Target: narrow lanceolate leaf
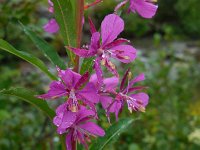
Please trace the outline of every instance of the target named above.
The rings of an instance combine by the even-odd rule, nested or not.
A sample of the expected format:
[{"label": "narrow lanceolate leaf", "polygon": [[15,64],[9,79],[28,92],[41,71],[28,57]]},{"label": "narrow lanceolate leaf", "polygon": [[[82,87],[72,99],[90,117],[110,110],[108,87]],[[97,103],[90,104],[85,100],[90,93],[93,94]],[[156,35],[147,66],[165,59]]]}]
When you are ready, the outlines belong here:
[{"label": "narrow lanceolate leaf", "polygon": [[50,73],[44,63],[39,59],[28,53],[21,51],[16,50],[14,47],[7,42],[1,39],[0,40],[0,49],[1,49],[17,56],[23,59],[28,62],[37,67],[42,71],[50,78],[53,80],[56,80],[57,79],[54,75]]},{"label": "narrow lanceolate leaf", "polygon": [[49,107],[47,103],[43,100],[35,97],[35,93],[32,92],[26,89],[22,88],[13,88],[6,90],[2,90],[1,89],[0,94],[12,96],[18,97],[18,98],[23,100],[33,105],[44,112],[46,115],[52,119],[53,119],[54,115],[55,117],[55,112],[50,108]]},{"label": "narrow lanceolate leaf", "polygon": [[104,137],[100,137],[91,145],[90,150],[103,150],[109,142],[111,142],[113,138],[114,138],[120,134],[126,129],[127,129],[127,127],[133,123],[134,119],[128,118],[124,119],[122,119],[114,124],[107,130],[105,135]]},{"label": "narrow lanceolate leaf", "polygon": [[[76,47],[76,23],[75,6],[75,0],[52,0],[52,1],[54,4],[54,8],[56,20],[58,23],[60,27],[60,31],[63,37],[65,46],[69,46]],[[71,51],[67,51],[69,57],[72,64],[74,63],[73,54]]]},{"label": "narrow lanceolate leaf", "polygon": [[85,58],[83,61],[82,65],[81,66],[80,73],[83,74],[86,72],[87,72],[91,73],[93,69],[94,58],[92,57],[90,58]]},{"label": "narrow lanceolate leaf", "polygon": [[29,28],[22,25],[25,33],[26,33],[27,37],[28,35],[29,37],[37,47],[44,55],[48,59],[55,65],[60,67],[62,69],[66,69],[66,65],[65,64],[59,56],[55,49],[44,40],[42,39],[34,32]]}]

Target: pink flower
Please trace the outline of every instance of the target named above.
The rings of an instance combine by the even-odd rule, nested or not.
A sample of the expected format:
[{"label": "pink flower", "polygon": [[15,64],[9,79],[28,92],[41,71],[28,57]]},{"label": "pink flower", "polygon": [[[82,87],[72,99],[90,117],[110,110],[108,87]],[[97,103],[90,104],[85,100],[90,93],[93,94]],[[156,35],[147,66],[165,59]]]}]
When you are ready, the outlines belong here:
[{"label": "pink flower", "polygon": [[48,11],[49,9],[49,12],[54,13],[54,5],[52,1],[50,0],[48,0],[49,7]]},{"label": "pink flower", "polygon": [[[101,67],[101,64],[105,66],[111,72],[118,77],[118,74],[115,65],[110,61],[110,57],[118,60],[124,63],[129,63],[133,61],[136,57],[136,49],[130,45],[125,44],[123,43],[129,42],[128,40],[124,39],[116,39],[119,34],[124,30],[124,22],[118,15],[114,14],[110,14],[106,16],[102,22],[101,27],[101,33],[97,32],[91,20],[90,21],[90,29],[92,34],[91,41],[89,48],[89,50],[85,49],[82,49],[70,47],[67,47],[77,55],[85,58],[95,56],[96,58],[94,63],[94,67],[97,75],[98,81],[101,86],[103,83],[103,75]],[[101,36],[101,41],[100,38],[100,34]]]},{"label": "pink flower", "polygon": [[46,32],[51,33],[55,33],[59,31],[59,26],[55,19],[50,19],[50,21],[46,24],[43,26],[43,28]]},{"label": "pink flower", "polygon": [[136,12],[141,16],[145,18],[151,18],[155,15],[158,8],[158,6],[152,3],[157,1],[155,0],[124,0],[124,1],[120,3],[116,6],[115,11],[116,11],[124,5],[130,1],[130,5],[128,10],[129,12],[132,11],[133,13],[137,13]]},{"label": "pink flower", "polygon": [[98,82],[97,75],[95,74],[94,73],[91,77],[89,82],[94,83],[97,89],[98,89],[99,99],[100,102],[102,106],[106,111],[108,107],[111,103],[112,103],[113,99],[110,95],[112,94],[109,94],[115,92],[115,91],[119,82],[119,78],[115,77],[112,77],[103,79],[103,81],[104,87],[100,86]]},{"label": "pink flower", "polygon": [[[46,24],[43,26],[43,28],[46,32],[51,33],[55,33],[59,31],[59,26],[55,19],[50,19],[50,21]],[[50,0],[48,0],[49,6],[49,7],[48,9],[50,13],[54,13],[54,6],[52,1]]]},{"label": "pink flower", "polygon": [[89,78],[89,74],[87,73],[81,76],[80,74],[74,72],[70,69],[64,70],[60,70],[58,67],[58,75],[61,80],[59,81],[54,81],[50,84],[50,88],[48,92],[46,94],[40,95],[37,97],[48,100],[49,99],[53,99],[65,96],[69,97],[68,98],[67,103],[69,108],[72,112],[76,112],[78,109],[79,105],[78,100],[80,100],[95,110],[95,108],[94,104],[98,103],[99,101],[99,97],[98,92],[94,84],[92,83],[85,83],[87,82]]},{"label": "pink flower", "polygon": [[90,120],[94,118],[95,114],[92,110],[88,110],[84,107],[82,106],[78,112],[72,112],[69,110],[67,110],[67,104],[65,103],[58,107],[56,111],[56,115],[54,118],[53,123],[57,126],[57,130],[58,134],[60,134],[67,133],[66,138],[66,149],[68,150],[72,150],[72,143],[78,141],[85,146],[86,149],[88,149],[88,147],[86,141],[89,141],[90,139],[89,135],[90,136],[104,136],[105,134],[104,130],[93,122]]},{"label": "pink flower", "polygon": [[[115,113],[116,120],[118,120],[118,115],[120,111],[122,111],[123,106],[127,103],[128,109],[132,114],[132,111],[138,111],[145,112],[145,107],[146,107],[148,103],[149,97],[147,94],[142,92],[138,93],[133,93],[137,91],[146,88],[142,86],[137,86],[133,87],[134,84],[145,79],[144,74],[141,74],[136,77],[130,81],[130,74],[129,69],[125,74],[123,78],[121,83],[119,92],[116,93],[115,96],[114,100],[108,108],[107,111],[108,118],[110,113]],[[127,81],[127,85],[126,87],[124,86]]]}]

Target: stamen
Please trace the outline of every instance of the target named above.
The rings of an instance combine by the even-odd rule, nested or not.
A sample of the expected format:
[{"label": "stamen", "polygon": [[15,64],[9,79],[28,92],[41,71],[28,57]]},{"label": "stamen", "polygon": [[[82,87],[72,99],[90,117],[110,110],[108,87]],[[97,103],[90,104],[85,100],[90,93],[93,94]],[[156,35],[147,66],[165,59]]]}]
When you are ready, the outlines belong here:
[{"label": "stamen", "polygon": [[73,112],[78,112],[78,101],[75,94],[74,90],[72,89],[70,92],[69,98],[72,100],[71,104],[69,104],[69,109]]},{"label": "stamen", "polygon": [[115,65],[110,61],[109,60],[108,64],[114,71],[115,69]]},{"label": "stamen", "polygon": [[131,80],[132,78],[132,74],[129,70],[128,75],[128,80]]},{"label": "stamen", "polygon": [[146,109],[144,109],[146,108],[140,105],[141,106],[137,109],[140,110],[138,111],[145,112]]},{"label": "stamen", "polygon": [[105,66],[106,62],[106,61],[107,60],[103,59],[102,58],[101,65]]}]

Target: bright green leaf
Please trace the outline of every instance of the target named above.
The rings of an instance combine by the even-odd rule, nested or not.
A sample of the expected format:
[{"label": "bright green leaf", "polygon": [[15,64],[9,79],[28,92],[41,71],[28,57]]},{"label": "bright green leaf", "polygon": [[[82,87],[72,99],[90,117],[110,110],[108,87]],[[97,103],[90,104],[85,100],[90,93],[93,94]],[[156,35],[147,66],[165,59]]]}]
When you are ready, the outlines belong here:
[{"label": "bright green leaf", "polygon": [[53,119],[54,115],[55,117],[55,112],[51,109],[49,107],[47,103],[43,100],[35,97],[35,93],[32,92],[26,89],[20,88],[12,88],[8,90],[4,90],[6,89],[0,91],[0,94],[6,95],[13,96],[17,97],[35,106],[39,109],[43,111],[46,115],[52,119]]},{"label": "bright green leaf", "polygon": [[31,40],[32,40],[39,50],[41,50],[45,57],[51,61],[54,65],[58,66],[62,69],[66,69],[66,66],[62,60],[59,56],[55,49],[44,40],[42,39],[34,32],[29,28],[22,25],[25,33],[27,34],[25,35],[28,35]]},{"label": "bright green leaf", "polygon": [[14,47],[7,42],[1,39],[0,40],[0,49],[4,50],[21,58],[25,60],[33,65],[37,67],[53,80],[56,80],[57,79],[54,75],[49,72],[45,64],[39,59],[33,56],[28,53],[21,51],[16,50]]},{"label": "bright green leaf", "polygon": [[[76,45],[76,28],[75,30],[76,24],[75,6],[76,1],[74,0],[52,0],[53,4],[54,2],[54,7],[56,20],[58,23],[60,27],[60,31],[62,35],[64,40],[64,44],[67,46],[71,46],[75,47]],[[74,59],[73,58],[74,56],[72,52],[71,51],[67,51],[69,57],[71,62],[73,63]]]},{"label": "bright green leaf", "polygon": [[90,73],[92,72],[94,59],[93,57],[89,58],[84,59],[82,64],[81,67],[80,73],[83,74],[87,71]]},{"label": "bright green leaf", "polygon": [[99,137],[96,141],[96,142],[91,145],[90,150],[103,150],[108,143],[112,141],[111,140],[117,136],[119,136],[120,132],[121,134],[126,128],[127,130],[127,127],[133,123],[134,119],[130,118],[125,118],[127,119],[122,119],[117,122],[110,127],[106,132],[106,135],[103,137]]}]

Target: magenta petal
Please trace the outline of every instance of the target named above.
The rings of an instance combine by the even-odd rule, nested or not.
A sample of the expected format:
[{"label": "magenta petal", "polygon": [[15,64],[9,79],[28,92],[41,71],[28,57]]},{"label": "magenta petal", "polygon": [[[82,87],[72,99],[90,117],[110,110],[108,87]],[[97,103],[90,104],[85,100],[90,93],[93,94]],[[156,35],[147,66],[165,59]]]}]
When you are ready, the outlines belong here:
[{"label": "magenta petal", "polygon": [[124,30],[124,22],[118,15],[114,14],[110,14],[106,16],[102,22],[101,27],[102,44],[104,46],[109,43],[110,43],[115,40],[120,33]]},{"label": "magenta petal", "polygon": [[48,0],[49,6],[48,10],[50,11],[48,12],[54,13],[54,5],[52,1],[50,0]]},{"label": "magenta petal", "polygon": [[54,125],[56,125],[58,127],[61,125],[64,113],[66,111],[67,107],[67,103],[65,103],[60,105],[59,105],[56,110],[56,115],[53,120]]},{"label": "magenta petal", "polygon": [[78,131],[77,130],[77,135],[78,139],[83,146],[84,146],[86,150],[88,150],[88,146],[85,140],[86,140],[84,134]]},{"label": "magenta petal", "polygon": [[81,75],[75,72],[70,69],[65,70],[61,70],[58,68],[57,67],[58,73],[58,75],[61,79],[66,85],[67,88],[70,89],[74,87],[77,82],[78,82],[81,77]]},{"label": "magenta petal", "polygon": [[116,120],[118,121],[118,115],[120,111],[122,108],[122,102],[118,100],[114,100],[116,101],[112,104],[111,105],[109,108],[108,112],[111,113],[109,112],[115,113]]},{"label": "magenta petal", "polygon": [[50,33],[54,33],[58,32],[59,28],[59,26],[56,21],[55,19],[51,19],[47,24],[43,26],[43,28],[46,32]]},{"label": "magenta petal", "polygon": [[128,87],[127,85],[126,91],[130,91],[128,90],[131,89],[135,83],[145,80],[145,76],[144,73],[142,73],[140,74],[134,78],[134,79],[130,81]]},{"label": "magenta petal", "polygon": [[119,78],[117,77],[113,77],[109,78],[104,79],[104,81],[103,81],[105,86],[105,90],[115,90],[119,82]]},{"label": "magenta petal", "polygon": [[73,52],[77,55],[81,57],[86,58],[93,56],[94,56],[94,54],[89,52],[89,50],[85,49],[78,48],[68,47],[67,47],[69,50]]},{"label": "magenta petal", "polygon": [[89,72],[85,72],[87,73],[83,74],[76,84],[74,88],[77,89],[79,88],[88,81],[89,77]]},{"label": "magenta petal", "polygon": [[88,101],[94,103],[98,103],[99,101],[99,97],[98,92],[94,84],[92,83],[88,83],[82,90],[78,91],[77,90],[77,95],[79,95]]},{"label": "magenta petal", "polygon": [[97,76],[99,86],[101,87],[103,84],[103,71],[102,71],[100,63],[101,63],[101,60],[98,56],[95,60],[94,64],[94,68]]},{"label": "magenta petal", "polygon": [[62,116],[62,118],[64,113],[67,109],[67,104],[68,106],[67,102],[66,102],[62,104],[57,107],[56,112],[57,117],[58,116]]},{"label": "magenta petal", "polygon": [[143,86],[136,86],[132,88],[129,88],[128,93],[136,91],[141,90],[148,88],[149,87]]},{"label": "magenta petal", "polygon": [[138,94],[133,94],[130,96],[138,101],[141,101],[143,106],[146,107],[148,104],[149,100],[149,96],[145,93],[136,93]]},{"label": "magenta petal", "polygon": [[81,111],[80,109],[77,115],[77,118],[76,123],[80,123],[79,122],[81,123],[83,121],[85,121],[83,120],[89,117],[95,116],[95,112],[92,110],[82,109]]},{"label": "magenta petal", "polygon": [[131,11],[133,12],[137,11],[142,17],[147,18],[152,18],[155,14],[157,10],[158,6],[151,3],[152,2],[148,2],[145,0],[131,0],[130,3],[131,3],[130,6]]},{"label": "magenta petal", "polygon": [[62,134],[66,132],[66,129],[73,125],[76,119],[76,113],[74,113],[70,111],[65,111],[63,116],[61,124],[58,126],[57,130],[58,134]]},{"label": "magenta petal", "polygon": [[85,49],[76,48],[70,47],[66,47],[77,55],[81,57],[86,58],[90,57],[95,56],[96,53],[97,55],[97,51],[100,46],[100,33],[98,32],[94,32],[92,35],[91,40],[90,47],[89,45],[89,50]]},{"label": "magenta petal", "polygon": [[69,127],[75,122],[76,118],[76,113],[70,111],[66,111],[63,116],[63,118],[62,122],[61,127],[68,128]]},{"label": "magenta petal", "polygon": [[98,32],[97,31],[93,22],[91,18],[87,18],[89,19],[90,30],[91,34],[96,33],[94,32]]},{"label": "magenta petal", "polygon": [[[119,82],[119,78],[117,77],[112,77],[110,78],[105,78],[103,81],[104,87],[105,85],[105,90],[111,91],[109,90],[115,90]],[[96,74],[92,74],[94,75],[91,75],[89,82],[91,82],[96,86],[99,91],[100,89],[99,90],[100,87],[98,83],[97,75]]]},{"label": "magenta petal", "polygon": [[128,75],[130,71],[130,67],[125,73],[122,79],[120,87],[120,91],[123,91],[125,84],[128,79]]},{"label": "magenta petal", "polygon": [[124,63],[129,63],[133,61],[137,57],[136,50],[135,48],[129,45],[118,45],[120,46],[113,47],[110,51],[113,53],[112,56],[113,57]]},{"label": "magenta petal", "polygon": [[52,1],[50,0],[48,0],[48,2],[49,6],[53,7],[54,5]]},{"label": "magenta petal", "polygon": [[103,49],[109,49],[116,46],[122,45],[124,43],[130,43],[130,41],[126,39],[120,38],[104,46]]},{"label": "magenta petal", "polygon": [[72,150],[73,134],[72,130],[71,132],[68,133],[66,137],[66,150]]},{"label": "magenta petal", "polygon": [[90,46],[89,51],[89,55],[91,56],[95,56],[93,55],[97,54],[97,52],[100,46],[100,33],[98,32],[96,32],[92,34]]},{"label": "magenta petal", "polygon": [[58,98],[64,96],[68,94],[66,91],[66,89],[64,85],[63,86],[62,82],[58,81],[54,81],[50,84],[50,88],[49,91],[45,94],[37,96],[38,98],[47,99],[53,99]]},{"label": "magenta petal", "polygon": [[85,124],[81,124],[78,126],[82,129],[88,131],[86,132],[90,132],[88,133],[92,135],[104,136],[105,135],[105,131],[100,127],[93,122],[86,122]]},{"label": "magenta petal", "polygon": [[92,74],[90,78],[89,82],[93,83],[98,91],[102,89],[100,89],[101,87],[99,85],[98,81],[97,76],[96,74]]},{"label": "magenta petal", "polygon": [[100,101],[102,105],[102,106],[105,110],[109,107],[112,102],[112,100],[113,98],[109,96],[102,96],[104,95],[100,96]]},{"label": "magenta petal", "polygon": [[89,82],[91,82],[96,85],[97,85],[97,75],[96,74],[92,74],[90,78]]},{"label": "magenta petal", "polygon": [[[62,118],[57,116],[56,115],[53,119],[53,124],[57,126],[58,128],[60,126],[62,122]],[[64,131],[62,132],[65,132],[65,128]]]},{"label": "magenta petal", "polygon": [[135,83],[145,80],[145,75],[146,74],[142,73],[140,74],[134,78],[134,79],[130,81],[129,86],[130,87],[132,87]]}]

